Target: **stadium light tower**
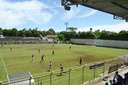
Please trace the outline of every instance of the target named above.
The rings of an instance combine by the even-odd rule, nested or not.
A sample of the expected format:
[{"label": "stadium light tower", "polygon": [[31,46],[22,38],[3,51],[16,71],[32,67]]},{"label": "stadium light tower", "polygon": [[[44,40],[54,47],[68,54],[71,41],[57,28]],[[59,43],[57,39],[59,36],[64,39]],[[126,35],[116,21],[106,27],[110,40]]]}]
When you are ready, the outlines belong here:
[{"label": "stadium light tower", "polygon": [[67,31],[68,22],[65,22],[66,29],[66,33]]}]

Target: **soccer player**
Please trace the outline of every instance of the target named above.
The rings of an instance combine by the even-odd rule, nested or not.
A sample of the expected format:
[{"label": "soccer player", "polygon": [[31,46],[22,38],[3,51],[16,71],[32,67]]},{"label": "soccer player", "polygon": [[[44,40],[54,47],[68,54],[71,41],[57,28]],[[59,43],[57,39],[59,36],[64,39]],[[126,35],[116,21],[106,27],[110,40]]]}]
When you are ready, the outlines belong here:
[{"label": "soccer player", "polygon": [[50,60],[49,66],[49,70],[53,69],[52,68],[52,62]]},{"label": "soccer player", "polygon": [[68,48],[71,49],[71,46]]},{"label": "soccer player", "polygon": [[79,62],[81,66],[82,64],[82,58],[80,56],[80,61]]},{"label": "soccer player", "polygon": [[54,55],[54,51],[52,51],[53,56]]},{"label": "soccer player", "polygon": [[44,55],[42,55],[40,63],[43,61],[44,61]]},{"label": "soccer player", "polygon": [[12,51],[12,48],[9,49]]},{"label": "soccer player", "polygon": [[60,65],[60,75],[62,75],[63,71],[63,67],[61,63]]},{"label": "soccer player", "polygon": [[38,53],[40,53],[40,49],[39,48]]},{"label": "soccer player", "polygon": [[34,54],[32,54],[32,63],[34,60]]}]

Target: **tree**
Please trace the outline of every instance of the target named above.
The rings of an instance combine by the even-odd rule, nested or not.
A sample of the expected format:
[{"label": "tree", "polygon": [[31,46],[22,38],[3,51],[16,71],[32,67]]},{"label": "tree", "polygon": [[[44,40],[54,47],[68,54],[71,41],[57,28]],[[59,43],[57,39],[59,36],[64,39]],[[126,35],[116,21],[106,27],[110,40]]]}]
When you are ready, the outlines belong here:
[{"label": "tree", "polygon": [[66,29],[70,31],[68,32],[76,32],[77,28],[73,27],[69,27]]},{"label": "tree", "polygon": [[56,34],[54,30],[51,28],[48,30],[52,35],[55,35]]},{"label": "tree", "polygon": [[47,35],[45,30],[43,31],[39,31],[39,34],[43,35],[41,36],[46,36]]},{"label": "tree", "polygon": [[110,32],[108,35],[109,40],[117,40],[117,33],[113,32]]},{"label": "tree", "polygon": [[2,30],[4,36],[9,36],[9,30],[5,29]]},{"label": "tree", "polygon": [[11,35],[14,36],[18,36],[18,30],[15,28],[11,28],[13,29],[9,31],[11,31]]},{"label": "tree", "polygon": [[18,36],[22,37],[26,35],[25,34],[23,30],[21,30],[18,32]]},{"label": "tree", "polygon": [[99,29],[97,31],[96,29],[94,33],[97,39],[99,38],[101,33]]},{"label": "tree", "polygon": [[31,30],[32,36],[33,37],[39,37],[40,34],[39,33],[37,30],[39,28],[36,28]]},{"label": "tree", "polygon": [[87,32],[79,32],[79,34],[80,38],[85,39],[95,39],[96,37],[96,36],[93,32],[89,31]]},{"label": "tree", "polygon": [[99,37],[99,39],[110,39],[108,37],[109,31],[107,31],[103,30],[102,32],[101,30],[101,33]]},{"label": "tree", "polygon": [[87,32],[79,32],[79,34],[80,38],[85,39],[86,33]]},{"label": "tree", "polygon": [[58,38],[60,41],[64,41],[65,39],[64,35],[63,34],[59,34],[58,37]]},{"label": "tree", "polygon": [[95,39],[96,37],[94,33],[89,31],[88,33],[87,31],[85,38],[88,39]]},{"label": "tree", "polygon": [[128,31],[123,30],[119,32],[117,36],[118,38],[118,40],[128,40]]},{"label": "tree", "polygon": [[2,28],[0,26],[0,32],[2,32]]},{"label": "tree", "polygon": [[35,36],[33,35],[31,30],[26,30],[24,33],[25,36],[28,37]]}]

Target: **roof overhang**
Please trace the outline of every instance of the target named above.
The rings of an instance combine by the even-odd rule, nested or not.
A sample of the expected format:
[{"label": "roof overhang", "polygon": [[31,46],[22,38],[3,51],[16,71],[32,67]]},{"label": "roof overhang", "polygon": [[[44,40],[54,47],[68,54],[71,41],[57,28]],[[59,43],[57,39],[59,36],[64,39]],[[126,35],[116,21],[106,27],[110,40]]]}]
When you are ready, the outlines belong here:
[{"label": "roof overhang", "polygon": [[70,5],[76,5],[76,6],[80,5],[84,6],[98,10],[108,13],[114,15],[114,19],[122,19],[128,21],[128,0],[62,0],[62,4],[65,8],[66,10],[70,10]]}]

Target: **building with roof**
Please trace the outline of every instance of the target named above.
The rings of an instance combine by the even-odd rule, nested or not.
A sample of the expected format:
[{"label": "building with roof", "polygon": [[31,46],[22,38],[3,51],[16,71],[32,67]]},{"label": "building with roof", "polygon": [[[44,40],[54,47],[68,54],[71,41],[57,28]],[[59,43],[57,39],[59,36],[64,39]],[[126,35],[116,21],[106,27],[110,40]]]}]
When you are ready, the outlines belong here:
[{"label": "building with roof", "polygon": [[2,32],[0,32],[0,38],[6,38],[4,37]]}]

